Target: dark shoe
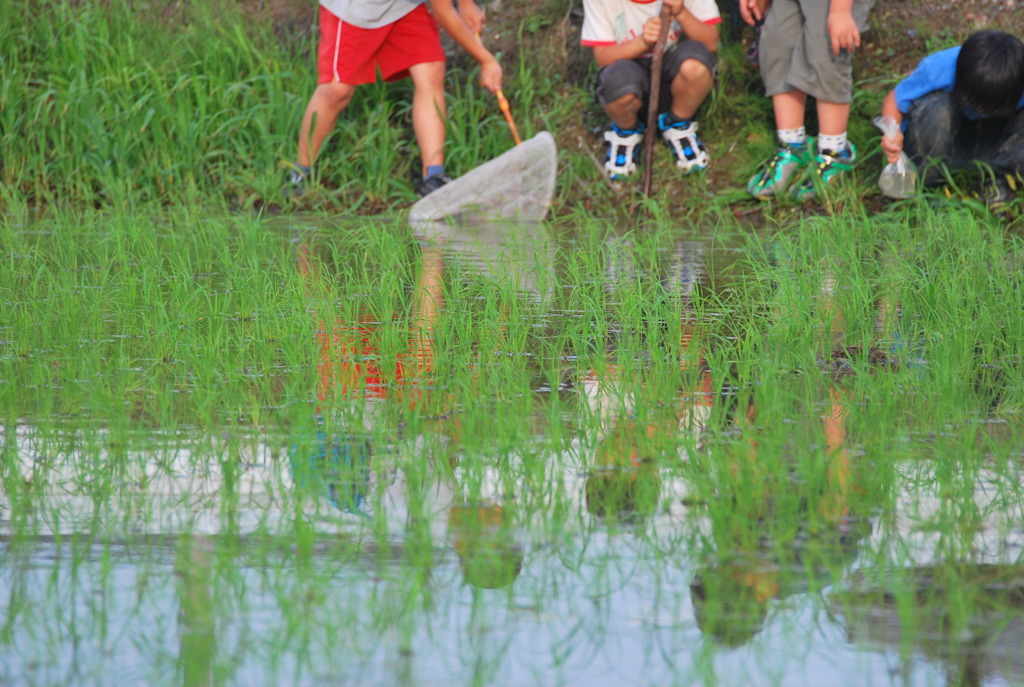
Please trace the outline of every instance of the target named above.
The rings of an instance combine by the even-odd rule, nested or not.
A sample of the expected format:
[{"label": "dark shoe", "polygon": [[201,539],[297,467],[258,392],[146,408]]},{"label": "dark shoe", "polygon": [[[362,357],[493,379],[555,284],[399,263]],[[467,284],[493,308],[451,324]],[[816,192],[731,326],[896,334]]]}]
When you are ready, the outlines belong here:
[{"label": "dark shoe", "polygon": [[287,200],[296,201],[304,197],[309,192],[309,180],[308,175],[297,169],[289,172],[289,178],[282,192],[284,196]]},{"label": "dark shoe", "polygon": [[446,185],[453,180],[445,175],[435,175],[416,181],[415,190],[420,197],[424,197]]},{"label": "dark shoe", "polygon": [[986,179],[980,192],[973,194],[984,202],[992,214],[1008,218],[1010,214],[1010,205],[1024,187],[1024,182],[1017,174],[997,172]]}]

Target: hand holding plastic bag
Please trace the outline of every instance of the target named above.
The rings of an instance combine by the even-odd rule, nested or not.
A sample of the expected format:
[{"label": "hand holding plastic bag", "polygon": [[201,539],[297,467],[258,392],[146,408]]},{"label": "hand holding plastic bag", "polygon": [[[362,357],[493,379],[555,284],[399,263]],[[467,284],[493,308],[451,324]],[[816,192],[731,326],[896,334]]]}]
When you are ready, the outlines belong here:
[{"label": "hand holding plastic bag", "polygon": [[[915,166],[905,152],[901,151],[899,158],[896,163],[890,163],[885,166],[879,178],[879,185],[884,195],[892,198],[903,199],[912,197],[915,193],[917,181],[917,172]],[[881,130],[886,137],[893,137],[900,132],[899,124],[889,117],[878,116],[873,119],[873,124]]]}]

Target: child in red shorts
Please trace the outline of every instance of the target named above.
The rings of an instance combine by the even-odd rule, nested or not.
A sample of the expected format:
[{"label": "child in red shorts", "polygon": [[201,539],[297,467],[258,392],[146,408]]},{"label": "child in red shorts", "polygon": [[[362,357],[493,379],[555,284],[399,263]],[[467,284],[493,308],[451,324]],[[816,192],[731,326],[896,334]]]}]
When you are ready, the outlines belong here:
[{"label": "child in red shorts", "polygon": [[414,88],[412,108],[413,127],[422,159],[423,175],[415,187],[422,197],[448,182],[444,173],[445,113],[445,58],[440,41],[438,25],[481,64],[481,84],[493,93],[502,86],[502,70],[495,58],[477,38],[484,16],[472,0],[460,0],[457,12],[451,0],[431,0],[429,11],[424,0],[320,0],[320,36],[318,64],[318,85],[307,106],[300,129],[298,158],[291,176],[292,195],[301,195],[322,142],[334,127],[337,118],[350,102],[358,85],[376,82],[378,69],[385,82],[411,77]]}]

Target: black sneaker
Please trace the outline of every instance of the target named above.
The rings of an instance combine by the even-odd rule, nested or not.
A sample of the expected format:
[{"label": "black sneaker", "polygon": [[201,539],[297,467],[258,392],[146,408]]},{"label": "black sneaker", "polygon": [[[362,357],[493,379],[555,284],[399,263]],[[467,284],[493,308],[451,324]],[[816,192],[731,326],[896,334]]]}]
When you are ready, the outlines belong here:
[{"label": "black sneaker", "polygon": [[984,182],[980,191],[975,193],[975,197],[984,202],[992,214],[1009,218],[1011,204],[1022,189],[1022,181],[1016,174],[999,172],[991,175]]},{"label": "black sneaker", "polygon": [[415,191],[421,197],[426,196],[444,186],[452,180],[447,176],[442,174],[438,174],[417,181],[415,185]]},{"label": "black sneaker", "polygon": [[309,189],[309,181],[308,176],[297,170],[293,170],[290,174],[283,190],[283,195],[287,200],[296,201],[304,197],[307,193]]}]

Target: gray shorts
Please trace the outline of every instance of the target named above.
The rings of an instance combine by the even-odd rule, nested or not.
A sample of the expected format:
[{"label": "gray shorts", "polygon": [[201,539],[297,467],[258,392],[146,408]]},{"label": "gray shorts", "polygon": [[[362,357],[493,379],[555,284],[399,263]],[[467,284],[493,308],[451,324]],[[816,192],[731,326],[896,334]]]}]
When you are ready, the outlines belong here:
[{"label": "gray shorts", "polygon": [[[628,94],[636,95],[645,103],[650,90],[651,78],[651,60],[647,58],[635,60],[620,60],[604,67],[598,73],[596,91],[598,100],[602,105],[606,105]],[[665,110],[671,102],[671,93],[668,85],[678,72],[684,61],[694,59],[705,65],[714,76],[716,70],[717,58],[704,44],[693,40],[687,40],[679,43],[669,52],[664,55],[662,66],[662,81],[660,110]]]},{"label": "gray shorts", "polygon": [[[773,0],[760,34],[759,51],[760,69],[768,97],[794,90],[800,90],[822,101],[834,103],[847,103],[851,101],[853,85],[852,70],[852,54],[844,52],[837,56],[833,55],[827,28],[827,21],[830,5],[830,0]],[[867,28],[867,18],[875,0],[854,0],[852,10],[853,17],[862,34]]]}]

